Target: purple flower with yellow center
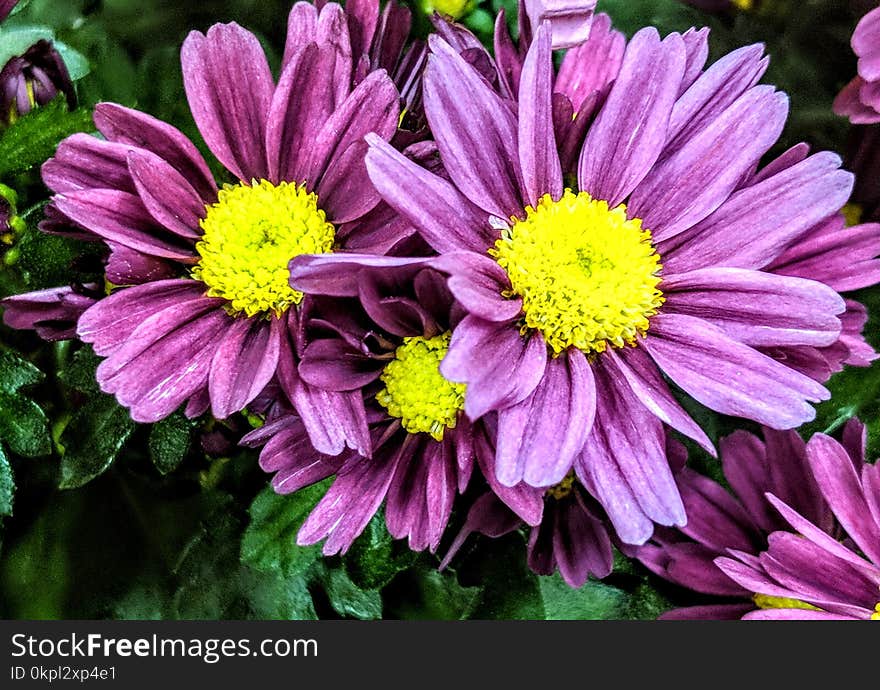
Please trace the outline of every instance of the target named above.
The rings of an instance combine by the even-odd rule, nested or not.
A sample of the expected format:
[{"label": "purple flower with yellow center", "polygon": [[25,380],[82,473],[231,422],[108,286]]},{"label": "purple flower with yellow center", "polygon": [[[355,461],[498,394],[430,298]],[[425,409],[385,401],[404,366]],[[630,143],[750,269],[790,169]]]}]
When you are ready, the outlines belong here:
[{"label": "purple flower with yellow center", "polygon": [[449,519],[456,494],[466,489],[476,457],[490,463],[493,453],[481,424],[472,425],[462,413],[465,385],[445,379],[438,368],[448,349],[451,333],[459,314],[441,274],[417,264],[391,278],[382,271],[380,258],[377,270],[362,271],[329,299],[314,298],[322,316],[312,320],[298,374],[313,387],[326,391],[357,394],[366,400],[373,450],[370,459],[352,450],[331,458],[314,450],[297,415],[283,414],[245,437],[242,442],[251,446],[265,444],[260,457],[261,468],[275,474],[271,484],[277,492],[286,494],[335,474],[335,481],[302,526],[296,541],[303,546],[324,540],[323,552],[328,555],[346,551],[384,501],[387,529],[394,538],[407,538],[412,550],[436,549]]},{"label": "purple flower with yellow center", "polygon": [[[107,279],[119,288],[80,317],[76,333],[105,358],[97,373],[102,389],[115,395],[137,421],[155,422],[185,403],[188,415],[199,415],[209,408],[218,419],[244,408],[275,376],[322,451],[336,454],[348,445],[369,454],[369,437],[362,403],[357,395],[314,390],[297,375],[296,364],[310,313],[309,299],[289,285],[288,260],[299,254],[327,253],[354,248],[381,253],[412,233],[380,200],[366,175],[364,134],[373,133],[387,141],[397,132],[400,95],[385,70],[371,64],[371,48],[377,41],[378,3],[371,16],[352,18],[338,4],[328,3],[320,11],[306,2],[292,8],[280,77],[276,84],[257,38],[236,24],[215,25],[205,34],[191,32],[181,50],[184,83],[193,116],[207,146],[230,174],[219,189],[197,149],[180,131],[143,113],[106,103],[96,106],[95,123],[104,140],[85,135],[70,136],[43,168],[43,179],[53,191],[53,223],[60,214],[80,232],[108,243]],[[390,62],[403,49],[403,41],[383,46],[382,59]],[[353,3],[364,14],[370,3]]]},{"label": "purple flower with yellow center", "polygon": [[852,47],[858,58],[858,74],[840,93],[834,103],[834,111],[839,115],[848,117],[853,124],[869,124],[880,123],[880,6],[865,15],[856,27],[851,40]]},{"label": "purple flower with yellow center", "polygon": [[717,558],[714,563],[727,577],[746,590],[760,593],[756,600],[761,609],[742,616],[748,619],[861,620],[880,620],[880,468],[864,462],[863,434],[856,450],[823,434],[816,434],[806,446],[806,458],[811,476],[837,527],[832,532],[823,521],[784,497],[768,492],[765,497],[791,527],[769,534],[767,548],[758,554],[729,547],[730,556]]},{"label": "purple flower with yellow center", "polygon": [[[730,549],[755,556],[767,547],[768,534],[788,526],[767,497],[774,494],[834,538],[841,536],[840,528],[811,471],[807,456],[807,445],[795,431],[780,431],[764,428],[761,437],[745,431],[737,431],[720,441],[723,474],[730,490],[684,466],[685,454],[680,457],[676,478],[688,516],[688,524],[678,529],[658,528],[648,544],[628,551],[658,576],[711,598],[707,604],[670,611],[663,616],[670,619],[735,619],[758,608],[790,604],[763,590],[745,589],[727,576],[715,563],[716,559],[727,555]],[[865,427],[857,420],[850,420],[842,431],[842,444],[854,464],[860,468],[864,465]]]},{"label": "purple flower with yellow center", "polygon": [[[554,486],[571,471],[604,508],[623,542],[637,544],[648,540],[655,524],[684,525],[685,511],[665,454],[665,424],[714,452],[711,442],[675,399],[663,375],[707,408],[781,429],[795,428],[816,415],[811,403],[829,398],[827,390],[813,379],[758,348],[830,346],[840,338],[844,300],[823,282],[765,270],[788,248],[844,205],[853,183],[836,154],[818,153],[792,164],[786,156],[758,170],[759,161],[778,138],[787,116],[787,99],[769,86],[756,85],[767,64],[758,45],[737,50],[704,70],[705,35],[698,32],[661,38],[653,28],[638,32],[627,46],[619,72],[580,147],[576,176],[564,176],[553,125],[553,69],[547,24],[540,26],[523,63],[516,104],[504,98],[448,44],[434,37],[424,83],[425,109],[448,179],[416,165],[373,136],[366,162],[371,179],[387,203],[410,221],[439,255],[432,264],[449,275],[449,288],[468,313],[455,328],[441,371],[447,379],[468,384],[463,408],[471,421],[498,412],[495,472],[502,485]],[[314,256],[292,261],[292,284],[304,290],[343,279],[363,258]]]},{"label": "purple flower with yellow center", "polygon": [[76,104],[76,94],[66,66],[60,55],[50,42],[41,40],[32,45],[23,55],[12,57],[0,71],[0,124],[11,125],[19,118],[27,114],[36,107],[46,105],[62,93],[66,99],[71,110]]}]

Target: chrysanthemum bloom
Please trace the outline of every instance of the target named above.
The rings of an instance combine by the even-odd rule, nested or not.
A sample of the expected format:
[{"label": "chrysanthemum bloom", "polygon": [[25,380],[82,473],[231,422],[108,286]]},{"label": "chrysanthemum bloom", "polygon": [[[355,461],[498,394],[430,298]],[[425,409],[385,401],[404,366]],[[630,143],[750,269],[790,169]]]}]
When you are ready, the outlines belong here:
[{"label": "chrysanthemum bloom", "polygon": [[834,111],[839,115],[848,117],[853,124],[867,124],[880,123],[880,6],[865,15],[859,23],[852,36],[851,45],[858,58],[858,74],[840,93],[834,103]]},{"label": "chrysanthemum bloom", "polygon": [[741,587],[766,596],[764,608],[744,615],[747,619],[880,620],[880,468],[864,462],[864,446],[856,453],[828,436],[817,434],[807,444],[806,455],[812,477],[840,528],[840,532],[830,533],[825,525],[785,498],[767,492],[767,499],[792,528],[770,534],[767,548],[758,555],[733,548],[728,549],[732,557],[719,557],[715,562],[719,569]]},{"label": "chrysanthemum bloom", "polygon": [[[456,493],[466,489],[475,459],[490,464],[494,452],[480,424],[472,425],[462,413],[465,386],[445,380],[439,370],[458,313],[442,275],[415,263],[392,278],[381,271],[382,259],[377,259],[378,270],[356,272],[335,286],[333,300],[314,299],[322,317],[312,320],[299,368],[300,376],[315,389],[364,396],[371,429],[373,456],[368,459],[354,450],[332,457],[315,452],[296,414],[283,415],[243,438],[244,445],[265,445],[260,456],[261,468],[276,473],[271,484],[278,493],[289,493],[336,474],[335,481],[301,528],[296,541],[303,545],[324,541],[323,552],[328,555],[346,551],[384,501],[387,527],[394,538],[408,538],[412,550],[436,549],[448,521]],[[539,519],[527,508],[521,511],[527,519]]]},{"label": "chrysanthemum bloom", "polygon": [[[338,4],[326,4],[320,13],[309,3],[297,3],[291,12],[281,75],[276,85],[256,37],[235,24],[213,26],[206,35],[193,31],[182,46],[185,90],[196,122],[209,148],[231,174],[219,190],[199,152],[178,130],[147,115],[111,104],[100,104],[95,110],[95,124],[107,141],[84,135],[69,137],[43,169],[44,180],[55,193],[53,210],[111,246],[106,278],[119,288],[81,317],[77,334],[105,358],[98,371],[98,381],[141,421],[157,421],[187,402],[186,414],[199,415],[209,407],[220,419],[246,406],[276,374],[321,451],[338,454],[347,444],[369,453],[369,438],[362,404],[355,394],[316,391],[295,374],[309,300],[288,285],[288,262],[294,255],[357,248],[382,254],[412,231],[383,206],[367,177],[364,162],[366,132],[388,141],[396,133],[399,116],[398,93],[387,73],[371,64],[379,5],[373,3],[372,21],[354,22]],[[377,58],[392,60],[404,45],[380,45]],[[363,12],[368,3],[352,3]]]},{"label": "chrysanthemum bloom", "polygon": [[0,71],[0,125],[9,125],[38,106],[45,105],[53,100],[60,94],[64,95],[70,108],[76,107],[75,91],[67,69],[60,55],[50,42],[42,39],[32,46],[22,55],[11,58]]},{"label": "chrysanthemum bloom", "polygon": [[[790,166],[784,157],[755,173],[759,161],[780,135],[787,113],[787,99],[769,86],[755,86],[766,65],[759,45],[738,50],[703,71],[703,43],[673,34],[662,41],[653,28],[637,32],[627,47],[618,76],[580,146],[577,180],[563,176],[553,125],[553,76],[549,30],[542,24],[526,57],[515,104],[506,101],[444,41],[434,39],[425,79],[425,109],[449,180],[418,167],[372,136],[367,161],[371,179],[389,205],[411,221],[440,256],[433,264],[450,275],[450,290],[469,313],[456,328],[441,370],[447,379],[468,384],[464,411],[473,421],[494,410],[499,414],[495,471],[501,484],[557,485],[574,467],[578,480],[603,506],[623,542],[641,544],[652,534],[653,524],[684,525],[685,512],[665,455],[665,423],[714,452],[704,432],[677,403],[661,373],[698,401],[717,412],[748,418],[774,428],[793,428],[814,417],[812,403],[829,397],[819,383],[756,348],[829,346],[839,339],[844,300],[827,284],[765,271],[787,248],[844,205],[853,183],[835,154],[819,153]],[[316,257],[300,257],[291,265],[294,286],[332,281],[359,259],[348,256],[348,267]]]},{"label": "chrysanthemum bloom", "polygon": [[[677,584],[715,599],[703,605],[674,610],[665,614],[665,618],[735,619],[757,608],[787,604],[763,590],[744,589],[715,565],[715,559],[727,555],[730,548],[754,556],[767,547],[768,534],[788,526],[766,495],[773,494],[835,538],[840,536],[840,528],[811,471],[807,456],[807,446],[795,431],[781,432],[764,428],[762,438],[745,431],[735,432],[720,442],[722,466],[730,491],[708,478],[682,466],[676,477],[688,516],[688,523],[678,530],[659,527],[650,543],[629,551],[655,573]],[[850,420],[843,429],[842,442],[854,464],[860,469],[864,464],[865,427],[857,420]]]}]

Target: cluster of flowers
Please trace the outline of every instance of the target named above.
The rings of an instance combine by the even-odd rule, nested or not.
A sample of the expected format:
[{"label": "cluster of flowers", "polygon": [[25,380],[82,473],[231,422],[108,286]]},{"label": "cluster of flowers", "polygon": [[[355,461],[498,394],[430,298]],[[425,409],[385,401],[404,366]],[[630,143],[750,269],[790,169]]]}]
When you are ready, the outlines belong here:
[{"label": "cluster of flowers", "polygon": [[[229,175],[217,181],[195,146],[177,129],[142,112],[103,102],[94,111],[100,137],[74,134],[41,169],[53,197],[41,229],[103,244],[108,289],[76,284],[5,299],[5,323],[54,339],[79,337],[102,357],[98,382],[141,422],[156,422],[183,406],[187,415],[225,418],[245,408],[266,418],[242,443],[261,448],[260,463],[278,493],[290,493],[334,475],[335,480],[297,534],[300,545],[322,542],[324,554],[344,553],[383,504],[388,530],[416,550],[438,550],[457,501],[468,517],[447,551],[444,566],[474,530],[492,536],[529,526],[528,565],[539,574],[558,571],[572,587],[612,572],[612,543],[673,582],[736,601],[680,614],[714,616],[875,617],[880,593],[880,472],[864,462],[864,433],[855,421],[847,426],[842,445],[823,435],[804,445],[793,429],[815,417],[812,404],[830,397],[823,383],[845,365],[868,366],[878,355],[864,339],[865,307],[838,294],[880,283],[880,224],[847,225],[841,211],[854,187],[838,156],[799,145],[761,165],[787,120],[788,98],[760,80],[769,63],[760,45],[744,47],[707,66],[708,29],[661,35],[648,27],[627,40],[591,2],[526,2],[514,40],[500,11],[491,55],[466,28],[436,16],[428,42],[411,40],[409,11],[393,1],[349,0],[345,6],[297,2],[290,13],[280,76],[275,80],[257,38],[236,24],[219,24],[185,39],[181,56],[186,95],[202,138]],[[765,441],[741,431],[720,444],[725,471],[736,496],[687,468],[677,432],[715,456],[714,444],[680,404],[683,398],[766,427]],[[853,38],[859,55],[858,114],[880,109],[876,10]]]}]

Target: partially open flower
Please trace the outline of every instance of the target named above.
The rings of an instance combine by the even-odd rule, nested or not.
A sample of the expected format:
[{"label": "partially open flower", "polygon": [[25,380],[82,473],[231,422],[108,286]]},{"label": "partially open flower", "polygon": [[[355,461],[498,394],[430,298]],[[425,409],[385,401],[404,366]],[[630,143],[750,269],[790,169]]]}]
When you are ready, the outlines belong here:
[{"label": "partially open flower", "polygon": [[871,124],[880,122],[880,6],[865,15],[859,23],[852,36],[851,45],[858,58],[858,74],[840,93],[834,103],[834,109],[837,114],[848,117],[853,124]]},{"label": "partially open flower", "polygon": [[55,99],[59,94],[63,94],[70,108],[76,107],[75,91],[66,67],[60,55],[50,42],[42,39],[32,46],[22,55],[11,58],[0,71],[0,125],[9,125],[36,107],[45,105]]}]

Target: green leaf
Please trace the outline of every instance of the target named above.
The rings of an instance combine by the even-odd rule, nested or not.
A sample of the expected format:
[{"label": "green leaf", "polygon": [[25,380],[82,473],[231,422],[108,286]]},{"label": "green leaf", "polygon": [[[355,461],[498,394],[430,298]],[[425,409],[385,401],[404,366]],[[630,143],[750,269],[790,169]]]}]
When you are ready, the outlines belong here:
[{"label": "green leaf", "polygon": [[192,423],[182,414],[178,412],[154,424],[149,434],[149,450],[152,461],[162,475],[175,471],[185,457],[189,449],[192,429]]},{"label": "green leaf", "polygon": [[12,452],[27,457],[35,457],[48,455],[52,449],[48,419],[40,406],[32,400],[16,394],[0,392],[0,438],[7,442]]},{"label": "green leaf", "polygon": [[332,479],[327,480],[289,495],[278,495],[268,486],[255,498],[249,509],[250,521],[241,541],[241,562],[261,572],[273,573],[284,578],[291,578],[305,571],[320,555],[320,547],[316,545],[303,547],[296,544],[296,535],[308,515],[326,491]]},{"label": "green leaf", "polygon": [[15,266],[21,273],[27,287],[34,290],[68,284],[76,281],[89,282],[96,276],[75,270],[75,264],[81,257],[97,254],[100,250],[97,243],[88,244],[68,238],[44,233],[33,227],[28,227],[21,236],[16,247],[19,253],[19,258]]},{"label": "green leaf", "polygon": [[91,71],[91,67],[87,58],[76,50],[65,43],[55,40],[54,46],[64,62],[71,80],[75,82],[85,77]]},{"label": "green leaf", "polygon": [[659,615],[672,608],[672,604],[659,592],[644,581],[630,595],[628,603],[623,613],[623,618],[639,620],[656,620]]},{"label": "green leaf", "polygon": [[527,568],[525,556],[526,552],[524,540],[521,534],[516,533],[488,542],[484,541],[485,548],[480,555],[477,580],[484,585],[474,609],[470,613],[468,617],[472,619],[529,620],[543,620],[546,614],[538,577]]},{"label": "green leaf", "polygon": [[75,352],[58,374],[60,380],[68,387],[85,394],[97,394],[101,392],[96,379],[96,370],[101,361],[89,345],[85,345]]},{"label": "green leaf", "polygon": [[589,581],[579,589],[572,589],[557,573],[551,576],[543,576],[538,579],[547,620],[605,620],[621,618],[626,610],[628,595],[621,590],[597,581]]},{"label": "green leaf", "polygon": [[13,57],[22,55],[34,44],[41,40],[53,41],[54,33],[49,27],[43,26],[15,25],[4,24],[0,26],[0,66],[4,65]]},{"label": "green leaf", "polygon": [[38,368],[29,362],[6,350],[0,350],[0,389],[9,393],[16,393],[20,388],[35,385],[43,381],[45,376]]},{"label": "green leaf", "polygon": [[409,567],[415,559],[415,554],[408,549],[405,542],[393,540],[384,525],[384,517],[380,511],[370,521],[361,536],[357,538],[345,557],[345,567],[353,582],[362,589],[381,589],[399,572]]},{"label": "green leaf", "polygon": [[52,156],[61,140],[74,133],[93,130],[90,111],[81,108],[69,113],[64,97],[60,96],[49,104],[34,109],[0,134],[0,177],[25,171],[40,164]]},{"label": "green leaf", "polygon": [[15,486],[13,474],[11,466],[3,450],[2,446],[0,446],[0,517],[12,515],[13,509]]},{"label": "green leaf", "polygon": [[459,620],[466,619],[477,602],[481,591],[481,587],[465,587],[459,584],[455,573],[448,571],[441,573],[435,567],[412,569],[399,578],[406,586],[406,592],[396,592],[392,604],[394,617],[405,619],[444,620]]},{"label": "green leaf", "polygon": [[355,618],[363,620],[376,620],[382,618],[382,598],[379,591],[374,589],[362,589],[353,582],[344,569],[338,568],[327,569],[323,584],[329,601],[334,610],[341,616]]},{"label": "green leaf", "polygon": [[61,443],[65,449],[61,462],[61,473],[60,488],[68,489],[80,487],[102,473],[112,464],[120,450],[136,427],[127,410],[118,405],[113,397],[102,395],[91,399],[75,412],[61,436]]},{"label": "green leaf", "polygon": [[246,595],[250,609],[250,616],[261,619],[284,620],[315,620],[319,617],[315,611],[313,600],[305,577],[282,578],[272,574],[260,572],[250,568],[242,567],[241,586]]}]

